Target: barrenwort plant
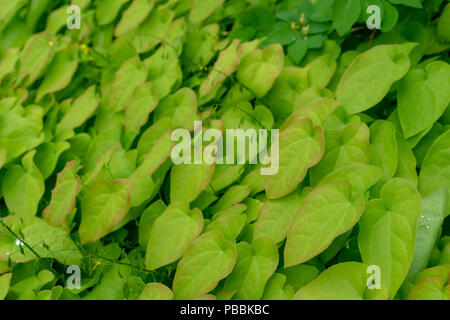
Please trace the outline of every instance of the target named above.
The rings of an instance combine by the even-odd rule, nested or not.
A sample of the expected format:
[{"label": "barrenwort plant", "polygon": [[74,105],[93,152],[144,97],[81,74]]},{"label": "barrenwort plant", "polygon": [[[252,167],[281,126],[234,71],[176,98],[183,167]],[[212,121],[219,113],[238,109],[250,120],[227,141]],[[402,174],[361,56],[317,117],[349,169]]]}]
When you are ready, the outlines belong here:
[{"label": "barrenwort plant", "polygon": [[450,2],[443,0],[7,0],[0,0],[0,299],[56,300],[75,299],[95,300],[222,299],[255,300],[326,299],[450,299]]}]

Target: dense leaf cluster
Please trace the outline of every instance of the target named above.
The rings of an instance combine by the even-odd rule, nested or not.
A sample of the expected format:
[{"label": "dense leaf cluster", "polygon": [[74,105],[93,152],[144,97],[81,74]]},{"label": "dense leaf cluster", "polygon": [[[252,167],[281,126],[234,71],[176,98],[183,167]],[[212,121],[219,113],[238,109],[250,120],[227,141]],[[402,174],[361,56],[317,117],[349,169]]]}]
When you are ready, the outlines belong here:
[{"label": "dense leaf cluster", "polygon": [[[0,0],[0,299],[450,299],[450,245],[450,2],[437,0]],[[171,138],[173,130],[183,128],[194,132],[194,123],[201,120],[205,129],[279,129],[279,171],[274,175],[260,175],[261,164],[240,164],[174,164],[171,155],[176,144]],[[380,29],[368,29],[369,6],[380,8]],[[75,28],[77,11],[71,5],[80,10],[80,29]]]}]

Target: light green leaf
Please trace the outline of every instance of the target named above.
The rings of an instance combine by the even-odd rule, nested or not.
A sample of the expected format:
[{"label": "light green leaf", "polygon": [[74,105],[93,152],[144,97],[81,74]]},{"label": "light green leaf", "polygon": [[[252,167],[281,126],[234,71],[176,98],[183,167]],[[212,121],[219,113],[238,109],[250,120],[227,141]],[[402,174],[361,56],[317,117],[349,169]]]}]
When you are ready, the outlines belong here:
[{"label": "light green leaf", "polygon": [[[449,159],[450,155],[450,131],[446,131],[434,142],[428,151],[422,163],[419,179],[419,184],[418,188],[423,196],[425,196],[445,186],[450,195],[450,163]],[[450,215],[450,197],[449,199],[446,216]]]},{"label": "light green leaf", "polygon": [[204,162],[200,164],[181,164],[173,166],[170,177],[170,198],[172,202],[177,201],[193,202],[210,183],[214,173],[215,164],[208,164]]},{"label": "light green leaf", "polygon": [[115,29],[115,36],[119,37],[136,28],[140,23],[144,21],[147,16],[153,8],[155,1],[153,0],[134,0],[131,4],[123,14],[120,20]]},{"label": "light green leaf", "polygon": [[187,202],[172,202],[166,209],[154,222],[149,235],[145,260],[147,269],[153,270],[173,262],[181,258],[192,241],[199,235],[203,228],[203,216],[199,209],[190,210]]},{"label": "light green leaf", "polygon": [[65,168],[57,176],[56,184],[52,192],[50,203],[43,211],[42,215],[45,221],[51,225],[57,227],[67,226],[67,222],[66,217],[72,212],[75,207],[76,201],[76,197],[81,188],[81,181],[77,173],[78,170],[76,161],[71,161],[66,163]]},{"label": "light green leaf", "polygon": [[10,285],[11,277],[12,279],[12,273],[6,273],[8,274],[1,275],[0,278],[0,300],[4,300],[4,299],[8,293]]},{"label": "light green leaf", "polygon": [[233,244],[226,240],[220,232],[216,231],[212,231],[202,235],[195,241],[190,246],[178,265],[176,271],[172,289],[176,299],[181,300],[193,299],[209,292],[217,286],[218,282],[226,277],[231,273],[236,261],[236,250]]},{"label": "light green leaf", "polygon": [[[265,188],[268,199],[275,199],[280,198],[292,192],[305,177],[308,169],[318,163],[324,152],[325,145],[324,144],[323,130],[319,127],[315,127],[310,119],[304,119],[290,122],[289,126],[285,128],[280,132],[279,139],[279,171],[274,175],[269,175],[265,176]],[[275,148],[272,145],[270,153],[274,153]]]},{"label": "light green leaf", "polygon": [[103,179],[99,179],[92,184],[81,201],[81,222],[79,232],[81,243],[93,242],[100,239],[112,231],[115,224],[124,218],[130,209],[130,193],[133,186],[130,180],[120,179],[109,181]]},{"label": "light green leaf", "polygon": [[387,288],[390,300],[393,298],[406,276],[413,258],[415,244],[417,224],[419,215],[422,209],[422,201],[420,195],[414,186],[409,182],[403,179],[395,178],[387,182],[380,191],[380,199],[371,200],[367,204],[366,209],[360,221],[360,230],[358,239],[358,243],[363,262],[369,265],[376,265],[380,267],[381,273],[381,284]]},{"label": "light green leaf", "polygon": [[191,9],[189,17],[190,22],[194,24],[198,24],[202,22],[208,17],[224,3],[224,0],[213,0],[209,1],[197,0],[192,0],[191,7]]},{"label": "light green leaf", "polygon": [[78,51],[74,47],[70,47],[62,51],[59,51],[55,56],[52,62],[49,66],[48,71],[45,76],[37,92],[36,101],[40,101],[44,95],[58,91],[68,86],[78,66]]},{"label": "light green leaf", "polygon": [[269,238],[258,238],[253,240],[252,244],[241,242],[237,245],[237,259],[235,267],[232,272],[227,278],[224,285],[224,290],[235,291],[234,299],[243,300],[257,300],[262,297],[266,283],[275,270],[278,264],[278,250],[274,242]]},{"label": "light green leaf", "polygon": [[434,61],[424,67],[424,69],[412,69],[400,82],[397,96],[398,102],[398,114],[405,138],[409,138],[432,126],[442,115],[450,101],[450,65],[443,61]]},{"label": "light green leaf", "polygon": [[144,83],[147,77],[147,69],[144,64],[140,61],[139,57],[134,57],[127,60],[120,68],[115,75],[114,82],[111,88],[111,92],[109,96],[109,103],[112,109],[116,111],[124,110],[128,102],[132,97],[134,91],[140,84]]},{"label": "light green leaf", "polygon": [[[344,262],[332,266],[327,269],[311,282],[299,290],[295,295],[293,299],[296,300],[363,300],[366,292],[366,283],[368,276],[366,272],[367,266],[361,263],[355,262]],[[375,289],[371,289],[375,291],[382,291]]]},{"label": "light green leaf", "polygon": [[263,50],[259,49],[256,49],[244,56],[238,68],[237,77],[240,83],[252,91],[256,97],[261,98],[266,95],[273,85],[275,80],[282,71],[284,62],[284,55],[282,46],[278,44],[272,44],[267,46]]},{"label": "light green leaf", "polygon": [[145,287],[140,296],[138,300],[172,300],[173,298],[173,293],[169,288],[164,285],[160,283],[148,283]]},{"label": "light green leaf", "polygon": [[61,120],[57,125],[56,130],[56,135],[61,134],[65,130],[69,130],[74,129],[84,124],[94,113],[99,105],[100,99],[96,93],[95,86],[91,86],[79,97],[73,102],[69,110],[65,114]]},{"label": "light green leaf", "polygon": [[[36,259],[36,253],[42,258],[54,258],[59,262],[66,265],[81,265],[82,256],[78,248],[64,229],[51,226],[42,219],[30,216],[21,217],[12,215],[2,219],[3,223],[9,227],[16,235],[21,233],[21,240],[18,239],[14,236],[0,223],[0,260],[5,261],[9,259],[14,262],[24,262]],[[36,252],[34,253],[26,246],[20,240],[26,242]]]},{"label": "light green leaf", "polygon": [[22,216],[34,216],[37,212],[39,202],[45,191],[44,178],[36,166],[33,160],[36,151],[30,151],[22,160],[22,166],[18,165],[14,165],[7,170],[3,179],[3,193],[6,205],[11,213]]},{"label": "light green leaf", "polygon": [[287,235],[287,239],[284,254],[285,267],[300,264],[308,260],[317,255],[328,247],[336,237],[353,227],[359,219],[364,208],[364,204],[363,197],[359,194],[353,193],[351,183],[344,181],[336,181],[325,185],[311,192],[303,201],[299,210],[297,211]]},{"label": "light green leaf", "polygon": [[344,107],[349,114],[353,114],[364,111],[374,106],[378,103],[385,97],[393,83],[403,77],[407,72],[410,67],[409,53],[416,44],[407,43],[400,45],[380,45],[370,49],[356,57],[345,72],[340,81],[337,91],[337,99]]}]

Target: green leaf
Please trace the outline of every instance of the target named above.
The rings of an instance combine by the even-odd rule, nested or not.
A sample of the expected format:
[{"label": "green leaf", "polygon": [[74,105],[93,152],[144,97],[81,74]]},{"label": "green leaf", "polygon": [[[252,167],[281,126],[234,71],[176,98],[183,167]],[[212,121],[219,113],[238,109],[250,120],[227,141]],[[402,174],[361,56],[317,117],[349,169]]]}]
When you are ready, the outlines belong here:
[{"label": "green leaf", "polygon": [[50,45],[52,40],[48,33],[44,31],[44,32],[39,33],[32,36],[28,39],[21,53],[20,60],[19,77],[27,77],[23,85],[27,86],[31,85],[34,81],[38,79],[49,62],[52,56],[53,50],[52,46]]},{"label": "green leaf", "polygon": [[160,199],[151,204],[150,206],[145,209],[140,218],[139,223],[139,243],[141,247],[146,248],[148,243],[149,235],[155,220],[165,211],[166,207],[163,201]]},{"label": "green leaf", "polygon": [[383,120],[378,120],[371,124],[370,129],[370,163],[382,169],[382,175],[380,181],[372,187],[371,195],[377,197],[381,188],[389,179],[393,178],[397,170],[398,164],[398,147],[395,126],[390,122]]},{"label": "green leaf", "polygon": [[160,283],[148,283],[145,287],[140,296],[138,300],[172,300],[173,298],[173,294],[171,290],[167,287],[164,285]]},{"label": "green leaf", "polygon": [[430,127],[441,117],[450,101],[450,65],[442,61],[436,61],[429,64],[423,69],[412,69],[400,82],[397,96],[398,102],[398,114],[405,138],[409,138]]},{"label": "green leaf", "polygon": [[124,218],[130,209],[130,193],[132,188],[132,184],[130,180],[120,179],[109,181],[102,179],[98,179],[90,187],[81,201],[81,222],[79,232],[81,243],[93,242],[100,239],[112,231],[115,224]]},{"label": "green leaf", "polygon": [[390,2],[394,4],[399,4],[415,8],[422,8],[422,4],[420,0],[387,0]]},{"label": "green leaf", "polygon": [[78,170],[76,161],[66,162],[64,170],[58,173],[55,187],[52,191],[52,196],[49,205],[43,210],[42,215],[45,221],[51,225],[57,227],[67,226],[67,222],[66,217],[74,210],[76,202],[76,197],[81,188],[81,181],[77,173]]},{"label": "green leaf", "polygon": [[368,50],[355,58],[342,77],[337,88],[337,99],[344,107],[349,114],[353,114],[364,111],[374,106],[378,103],[385,97],[393,83],[403,77],[407,72],[410,67],[409,53],[416,44],[407,43],[400,45],[380,45]]},{"label": "green leaf", "polygon": [[177,201],[193,202],[210,183],[214,172],[215,164],[208,164],[204,162],[201,164],[181,164],[173,166],[170,177],[170,198],[172,202]]},{"label": "green leaf", "polygon": [[380,168],[375,166],[364,164],[354,164],[352,165],[346,166],[339,168],[325,176],[319,183],[317,187],[319,187],[332,182],[343,180],[350,182],[352,186],[352,190],[361,194],[365,194],[365,192],[369,190],[371,186],[375,184],[382,176],[382,172]]},{"label": "green leaf", "polygon": [[310,183],[314,186],[329,173],[341,167],[354,164],[368,164],[370,155],[369,148],[369,130],[365,124],[359,121],[348,124],[341,130],[329,130],[325,131],[325,140],[326,150],[324,155],[320,162],[310,170]]},{"label": "green leaf", "polygon": [[6,205],[11,213],[22,216],[32,216],[36,215],[38,209],[38,205],[45,191],[44,178],[36,166],[33,160],[36,151],[32,151],[22,158],[22,165],[14,165],[7,170],[3,179],[3,193]]},{"label": "green leaf", "polygon": [[191,242],[199,235],[203,228],[203,216],[199,209],[190,210],[187,202],[173,202],[166,209],[154,222],[150,232],[147,244],[147,250],[145,259],[146,267],[151,270],[153,270],[173,262],[182,257]]},{"label": "green leaf", "polygon": [[419,218],[418,223],[415,248],[413,260],[409,269],[407,279],[409,281],[413,281],[420,272],[426,269],[431,257],[433,248],[439,238],[439,234],[446,215],[448,196],[446,188],[442,188],[434,192],[423,198],[423,207],[422,212]]},{"label": "green leaf", "polygon": [[233,298],[243,300],[257,300],[262,297],[266,283],[275,270],[278,264],[278,251],[274,242],[269,238],[255,238],[251,245],[245,242],[241,242],[236,246],[237,250],[237,261],[232,273],[227,278],[224,285],[224,290],[232,290],[236,292]]},{"label": "green leaf", "polygon": [[261,98],[266,95],[274,83],[275,80],[281,72],[284,64],[284,55],[282,46],[278,44],[267,45],[263,50],[259,49],[256,49],[244,56],[238,68],[237,77],[240,83],[252,91],[256,97]]},{"label": "green leaf", "polygon": [[114,82],[111,88],[111,93],[109,97],[109,102],[113,110],[117,111],[124,110],[128,102],[132,97],[135,90],[140,84],[144,83],[147,77],[147,70],[144,64],[140,61],[139,57],[134,57],[127,60],[120,68],[115,75]]},{"label": "green leaf", "polygon": [[208,1],[196,0],[192,0],[191,7],[191,9],[189,17],[190,22],[194,24],[199,24],[205,20],[208,17],[224,3],[224,0],[214,0]]},{"label": "green leaf", "polygon": [[265,300],[291,300],[295,293],[293,287],[286,283],[286,277],[282,274],[278,273],[274,273],[270,279],[268,280],[265,288],[263,297],[260,299]]},{"label": "green leaf", "polygon": [[[446,131],[432,144],[423,161],[419,177],[419,184],[418,188],[423,196],[426,196],[443,187],[447,187],[447,191],[450,195],[450,164],[449,160],[450,142],[450,131]],[[450,215],[450,198],[448,203],[446,216]]]},{"label": "green leaf", "polygon": [[262,207],[260,211],[259,216],[255,224],[255,228],[253,232],[254,238],[266,236],[271,237],[275,243],[279,243],[285,239],[294,216],[301,204],[303,198],[295,191],[290,194],[282,198],[273,200],[267,200]]},{"label": "green leaf", "polygon": [[438,36],[443,40],[447,42],[450,42],[450,4],[447,4],[442,13],[438,21],[437,30]]},{"label": "green leaf", "polygon": [[49,66],[49,70],[46,74],[37,92],[36,101],[40,101],[44,95],[48,94],[53,93],[62,89],[69,85],[76,70],[77,70],[79,58],[78,57],[78,51],[73,47],[68,47],[70,48],[58,52],[52,62]]},{"label": "green leaf", "polygon": [[79,97],[74,101],[70,108],[65,114],[61,120],[57,125],[56,130],[56,135],[58,135],[65,130],[69,130],[74,129],[84,124],[94,113],[99,105],[100,99],[96,93],[95,86],[91,86]]},{"label": "green leaf", "polygon": [[135,136],[139,134],[141,128],[148,120],[150,114],[158,105],[159,101],[157,92],[152,83],[147,82],[137,86],[131,97],[130,102],[126,103],[125,110],[125,121],[124,126],[126,145],[130,145],[134,140]]},{"label": "green leaf", "polygon": [[4,300],[4,299],[8,293],[10,285],[10,282],[12,277],[12,273],[8,273],[0,276],[0,300]]},{"label": "green leaf", "polygon": [[292,266],[307,261],[317,255],[328,247],[336,237],[345,232],[355,225],[361,215],[364,208],[364,202],[362,196],[356,193],[352,194],[352,187],[350,183],[345,181],[337,181],[325,185],[311,192],[304,200],[295,216],[287,235],[287,239],[284,254],[284,258],[285,266]]},{"label": "green leaf", "polygon": [[132,2],[131,4],[123,14],[121,20],[117,25],[115,29],[115,36],[119,37],[136,28],[140,23],[144,21],[147,16],[153,8],[155,1],[153,0],[137,0]]},{"label": "green leaf", "polygon": [[236,69],[241,58],[241,48],[239,40],[234,40],[226,49],[220,52],[219,56],[207,78],[204,81],[200,87],[199,91],[200,97],[203,97],[214,91],[226,78],[233,74]]},{"label": "green leaf", "polygon": [[[64,229],[51,226],[42,219],[30,216],[21,217],[12,215],[2,219],[3,223],[11,229],[16,234],[21,234],[21,240],[13,236],[0,222],[0,260],[5,261],[9,259],[14,262],[24,262],[37,259],[35,252],[42,258],[54,258],[59,262],[66,265],[81,265],[82,256],[78,248]],[[27,243],[33,249],[34,253],[23,243]]]},{"label": "green leaf", "polygon": [[[292,192],[305,177],[308,169],[316,164],[322,157],[324,150],[324,143],[323,130],[319,127],[314,127],[310,118],[291,122],[288,127],[281,131],[279,137],[279,171],[274,175],[269,175],[265,176],[265,188],[268,199],[275,199],[280,198]],[[276,152],[272,145],[271,152]]]},{"label": "green leaf", "polygon": [[114,21],[118,14],[121,8],[124,4],[129,2],[131,0],[99,0],[97,5],[96,12],[95,10],[97,21],[100,26],[109,24]]},{"label": "green leaf", "polygon": [[299,64],[307,53],[308,45],[308,44],[305,40],[301,39],[298,39],[292,43],[288,48],[288,55],[291,60],[296,64]]},{"label": "green leaf", "polygon": [[[327,269],[311,282],[299,290],[295,295],[293,299],[296,300],[364,300],[366,289],[366,283],[368,275],[366,274],[367,266],[361,263],[355,262],[347,262],[334,265]],[[373,290],[380,291],[375,289]]]},{"label": "green leaf", "polygon": [[233,244],[226,240],[220,232],[216,231],[212,231],[202,235],[195,241],[191,245],[179,263],[176,271],[172,289],[174,293],[175,299],[182,300],[193,299],[209,292],[217,286],[218,282],[226,277],[231,273],[236,261],[236,249]]},{"label": "green leaf", "polygon": [[332,19],[333,25],[337,30],[339,35],[342,36],[350,30],[353,25],[358,19],[360,14],[361,8],[361,2],[358,0],[337,0],[333,2],[332,13]]},{"label": "green leaf", "polygon": [[380,199],[370,200],[367,204],[366,209],[360,221],[360,229],[358,242],[363,262],[369,265],[378,265],[381,271],[381,284],[387,288],[390,300],[393,298],[406,276],[413,258],[415,244],[417,224],[418,218],[422,208],[422,201],[420,195],[414,186],[409,182],[398,177],[387,182],[380,191]]}]

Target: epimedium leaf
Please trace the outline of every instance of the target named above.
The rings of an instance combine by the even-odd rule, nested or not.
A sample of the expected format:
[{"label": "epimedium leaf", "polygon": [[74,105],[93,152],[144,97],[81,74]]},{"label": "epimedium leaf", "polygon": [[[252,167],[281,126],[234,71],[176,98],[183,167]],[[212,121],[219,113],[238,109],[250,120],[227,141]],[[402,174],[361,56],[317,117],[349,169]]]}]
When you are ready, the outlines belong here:
[{"label": "epimedium leaf", "polygon": [[132,145],[131,144],[139,133],[141,128],[148,120],[150,114],[157,106],[159,102],[158,94],[152,83],[146,82],[136,87],[132,95],[130,102],[126,103],[125,110],[124,136],[126,146]]},{"label": "epimedium leaf", "polygon": [[149,235],[153,225],[154,221],[165,211],[166,207],[163,201],[159,199],[146,208],[140,217],[139,224],[139,230],[138,228],[139,236],[139,243],[141,247],[146,248],[147,246]]},{"label": "epimedium leaf", "polygon": [[154,222],[149,234],[145,259],[146,267],[153,270],[173,262],[181,258],[192,241],[199,235],[203,228],[203,216],[199,209],[190,210],[188,202],[172,202],[158,218]]},{"label": "epimedium leaf", "polygon": [[153,0],[137,0],[132,2],[131,4],[123,14],[120,20],[115,29],[115,36],[119,37],[136,28],[140,23],[144,21],[147,16],[153,8],[155,1]]},{"label": "epimedium leaf", "polygon": [[241,48],[239,40],[234,40],[225,50],[221,51],[218,58],[209,74],[200,87],[199,92],[200,97],[203,97],[214,91],[221,83],[235,71],[241,58]]},{"label": "epimedium leaf", "polygon": [[293,220],[287,235],[286,245],[284,251],[284,260],[285,266],[292,266],[306,261],[317,255],[328,247],[336,237],[353,227],[359,219],[364,209],[364,202],[363,197],[359,194],[352,192],[352,187],[350,183],[345,181],[335,181],[313,190],[303,201]]},{"label": "epimedium leaf", "polygon": [[71,161],[66,163],[64,168],[57,176],[56,186],[54,187],[49,205],[43,210],[42,215],[45,221],[51,225],[57,227],[65,226],[67,223],[66,217],[72,212],[75,207],[76,201],[76,197],[81,188],[81,180],[77,174],[78,169],[76,161]]},{"label": "epimedium leaf", "polygon": [[294,289],[288,284],[286,284],[286,276],[280,273],[274,273],[271,277],[267,282],[262,299],[263,300],[291,300],[295,293]]},{"label": "epimedium leaf", "polygon": [[225,239],[233,243],[235,243],[238,237],[246,224],[247,218],[245,214],[234,213],[232,209],[244,208],[239,205],[235,205],[235,206],[228,208],[225,210],[220,212],[213,217],[213,221],[211,221],[205,229],[205,232],[216,230],[221,232],[224,236]]},{"label": "epimedium leaf", "polygon": [[203,21],[222,5],[224,2],[224,0],[215,0],[207,1],[197,0],[193,0],[191,4],[191,9],[189,17],[190,22],[194,24],[199,24]]},{"label": "epimedium leaf", "polygon": [[95,12],[96,16],[99,26],[106,25],[114,21],[123,5],[129,2],[131,0],[99,0]]},{"label": "epimedium leaf", "polygon": [[[265,188],[268,199],[275,199],[280,198],[292,192],[305,177],[308,169],[318,163],[322,156],[325,148],[323,132],[322,128],[314,126],[311,120],[308,118],[292,122],[280,132],[279,139],[279,167],[278,172],[274,175],[269,175],[265,176]],[[270,150],[272,154],[277,153],[273,145]]]},{"label": "epimedium leaf", "polygon": [[224,238],[222,234],[218,231],[211,231],[204,234],[192,243],[178,265],[176,271],[172,289],[173,290],[175,299],[181,300],[192,299],[201,295],[209,292],[216,287],[219,281],[225,278],[231,273],[236,261],[237,254],[235,246]]},{"label": "epimedium leaf", "polygon": [[140,295],[138,299],[139,300],[172,300],[173,298],[173,293],[170,288],[161,283],[148,283]]},{"label": "epimedium leaf", "polygon": [[166,117],[170,117],[174,128],[181,128],[192,129],[194,125],[194,121],[197,120],[197,97],[194,91],[189,88],[180,88],[178,91],[162,100],[154,112],[154,120],[157,121]]},{"label": "epimedium leaf", "polygon": [[111,88],[111,92],[108,101],[112,109],[117,111],[124,110],[127,103],[131,98],[135,90],[140,84],[144,83],[147,77],[147,69],[141,60],[137,57],[132,57],[125,62],[119,69],[115,74],[114,81]]},{"label": "epimedium leaf", "polygon": [[0,276],[0,300],[5,300],[3,299],[7,296],[9,289],[12,276],[12,273],[7,273]]},{"label": "epimedium leaf", "polygon": [[97,108],[100,102],[100,98],[96,92],[96,86],[91,86],[79,97],[72,103],[70,109],[66,112],[62,118],[58,123],[56,127],[56,134],[57,136],[65,130],[71,130],[77,128],[82,125],[93,115]]},{"label": "epimedium leaf", "polygon": [[401,79],[406,74],[410,67],[409,52],[417,45],[413,43],[406,43],[404,44],[382,45],[376,46],[366,51],[355,58],[343,75],[339,83],[336,94],[338,100],[344,107],[349,114],[353,114],[364,111],[374,106],[382,100],[386,95],[394,82]]},{"label": "epimedium leaf", "polygon": [[78,50],[72,47],[67,48],[67,49],[57,52],[54,58],[49,66],[49,70],[46,74],[37,92],[36,101],[40,101],[44,95],[56,92],[68,86],[74,74],[77,69],[79,60],[78,54]]},{"label": "epimedium leaf", "polygon": [[[446,131],[438,138],[433,143],[427,153],[422,163],[419,178],[419,183],[418,188],[422,195],[425,196],[443,187],[447,187],[447,191],[450,195],[450,163],[449,159],[450,147],[450,131]],[[446,216],[450,215],[450,197],[449,199]]]},{"label": "epimedium leaf", "polygon": [[397,170],[398,164],[398,147],[395,127],[391,122],[384,120],[377,120],[370,125],[370,163],[382,169],[382,175],[380,181],[374,185],[371,191],[371,196],[377,197],[381,188],[389,179],[393,178]]},{"label": "epimedium leaf", "polygon": [[172,202],[177,201],[193,202],[210,183],[214,173],[215,165],[204,162],[200,164],[184,164],[174,165],[172,168],[170,178],[170,198]]},{"label": "epimedium leaf", "polygon": [[22,51],[20,56],[19,79],[26,77],[23,85],[28,86],[38,79],[47,65],[50,61],[53,55],[53,49],[51,45],[53,40],[47,32],[43,31],[32,36],[28,39]]},{"label": "epimedium leaf", "polygon": [[313,186],[317,184],[321,179],[331,172],[341,167],[353,164],[368,164],[370,156],[369,146],[369,129],[366,124],[359,121],[346,124],[342,130],[325,130],[325,141],[326,151],[319,163],[310,169],[310,184]]},{"label": "epimedium leaf", "polygon": [[284,62],[284,55],[282,46],[278,44],[271,44],[262,49],[256,49],[244,56],[239,65],[237,72],[237,77],[240,83],[252,91],[256,97],[261,98],[266,95],[273,85],[275,80],[282,71]]},{"label": "epimedium leaf", "polygon": [[418,219],[420,213],[422,209],[422,201],[420,195],[415,187],[409,181],[399,178],[395,178],[388,181],[381,190],[380,195],[380,199],[371,200],[367,203],[365,211],[359,223],[360,229],[358,239],[358,243],[363,262],[369,265],[378,265],[381,271],[381,284],[387,288],[389,294],[389,298],[393,298],[406,276],[413,259]]},{"label": "epimedium leaf", "polygon": [[314,126],[324,127],[325,122],[328,117],[339,105],[337,101],[330,99],[320,99],[302,108],[300,108],[290,115],[288,119],[282,124],[281,130],[294,121],[309,118],[312,120]]},{"label": "epimedium leaf", "polygon": [[336,264],[323,271],[318,277],[302,288],[296,293],[293,299],[296,300],[362,300],[365,298],[367,275],[367,265],[357,262],[345,262],[343,263]]},{"label": "epimedium leaf", "polygon": [[442,188],[422,198],[423,206],[422,212],[419,218],[418,223],[414,255],[407,277],[407,281],[413,281],[420,272],[426,269],[431,257],[433,249],[439,237],[446,213],[448,201],[448,196],[446,188]]},{"label": "epimedium leaf", "polygon": [[263,205],[260,211],[259,216],[255,224],[255,228],[253,232],[254,237],[260,237],[267,236],[272,238],[275,243],[279,243],[285,239],[294,216],[301,204],[302,198],[298,192],[295,191],[290,194],[282,198],[271,200],[267,200]]},{"label": "epimedium leaf", "polygon": [[[2,222],[12,230],[16,235],[21,234],[21,241],[12,235],[9,231],[0,224],[0,260],[5,261],[9,259],[14,262],[24,262],[36,259],[36,253],[42,258],[54,258],[59,262],[66,265],[81,265],[82,256],[77,246],[73,241],[65,230],[60,228],[51,226],[41,219],[33,216],[25,216],[21,217],[12,215],[2,219]],[[25,241],[34,251],[34,253],[24,245]]]},{"label": "epimedium leaf", "polygon": [[14,165],[7,170],[3,179],[3,193],[6,205],[11,213],[21,216],[32,216],[36,215],[38,209],[38,205],[45,191],[44,179],[41,173],[35,164],[33,159],[37,151],[33,150],[23,157],[22,161],[22,165]]},{"label": "epimedium leaf", "polygon": [[348,32],[353,25],[358,19],[360,15],[361,9],[361,2],[357,0],[337,0],[333,2],[332,13],[332,19],[333,25],[337,30],[339,35],[341,36]]},{"label": "epimedium leaf", "polygon": [[232,206],[243,201],[243,200],[249,196],[250,190],[249,186],[245,185],[238,185],[230,187],[220,198],[218,202],[211,208],[211,212],[214,214],[219,212]]},{"label": "epimedium leaf", "polygon": [[359,193],[363,194],[371,188],[382,176],[382,170],[378,167],[366,164],[354,164],[347,166],[341,167],[335,170],[327,175],[318,183],[317,187],[319,187],[334,181],[344,180],[350,182],[353,190]]},{"label": "epimedium leaf", "polygon": [[124,218],[130,209],[130,193],[133,186],[132,181],[123,179],[117,179],[113,181],[108,181],[104,179],[98,179],[90,187],[81,200],[81,222],[79,230],[79,234],[81,243],[86,243],[95,241],[100,239],[112,231],[115,224]]},{"label": "epimedium leaf", "polygon": [[410,71],[400,82],[397,96],[398,104],[398,114],[405,138],[409,138],[432,126],[441,117],[450,101],[450,65],[443,61],[434,61],[422,68],[416,68]]},{"label": "epimedium leaf", "polygon": [[268,280],[275,271],[278,264],[278,250],[273,240],[267,237],[263,237],[254,239],[251,244],[243,241],[237,244],[237,258],[235,267],[232,272],[227,278],[224,285],[224,290],[235,291],[233,298],[243,300],[257,300],[261,298],[264,292],[264,288]]}]

